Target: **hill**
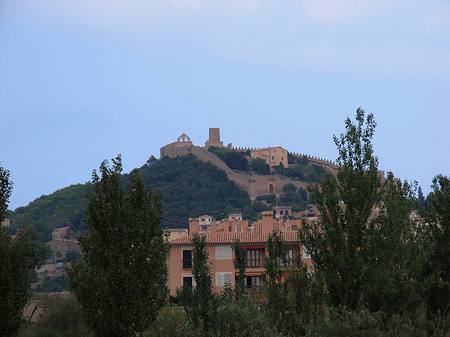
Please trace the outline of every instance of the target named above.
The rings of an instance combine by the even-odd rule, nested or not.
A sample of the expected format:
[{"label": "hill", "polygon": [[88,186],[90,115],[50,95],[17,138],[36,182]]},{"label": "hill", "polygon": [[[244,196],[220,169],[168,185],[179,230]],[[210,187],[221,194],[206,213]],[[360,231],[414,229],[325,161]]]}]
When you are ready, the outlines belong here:
[{"label": "hill", "polygon": [[[228,179],[224,171],[209,163],[202,162],[192,155],[173,158],[166,157],[160,160],[153,158],[138,169],[145,174],[145,182],[146,186],[160,191],[163,196],[163,205],[165,213],[162,225],[166,227],[188,227],[188,217],[196,217],[206,214],[219,218],[225,217],[230,212],[243,212],[249,218],[256,217],[256,212],[269,208],[261,203],[252,204],[247,193],[239,189],[236,184]],[[87,183],[68,186],[49,195],[43,195],[24,207],[20,207],[8,214],[11,224],[7,231],[13,235],[21,225],[32,226],[42,233],[42,238],[45,243],[51,239],[51,232],[53,228],[68,226],[76,233],[86,228],[83,222],[84,210],[88,197],[92,190],[92,184]],[[126,183],[128,175],[124,173],[124,183]]]}]

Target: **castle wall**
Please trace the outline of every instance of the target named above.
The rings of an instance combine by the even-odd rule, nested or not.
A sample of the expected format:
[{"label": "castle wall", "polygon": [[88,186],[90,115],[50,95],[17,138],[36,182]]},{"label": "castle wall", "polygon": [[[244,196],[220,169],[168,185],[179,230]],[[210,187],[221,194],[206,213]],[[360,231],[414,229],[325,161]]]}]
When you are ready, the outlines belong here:
[{"label": "castle wall", "polygon": [[[221,146],[220,135],[220,130],[217,128],[210,128],[210,138],[206,143],[206,147],[195,146],[187,135],[183,134],[179,137],[177,142],[172,143],[165,146],[160,149],[160,154],[161,158],[168,156],[172,158],[179,156],[183,156],[191,153],[204,162],[210,162],[218,168],[224,170],[229,179],[235,182],[239,188],[247,192],[252,200],[261,195],[273,193],[278,194],[283,194],[283,188],[285,184],[292,184],[299,188],[306,189],[309,183],[302,181],[281,176],[269,175],[270,176],[256,175],[250,176],[244,173],[230,169],[222,160],[212,153],[207,150],[208,145]],[[287,168],[287,151],[280,147],[273,147],[271,148],[258,149],[252,148],[233,148],[233,150],[240,152],[251,152],[253,158],[255,154],[265,154],[269,155],[268,160],[272,161],[272,154],[274,158],[274,162],[277,166],[281,160]],[[306,157],[310,163],[324,166],[330,173],[337,174],[338,166],[331,161],[317,157],[296,153],[290,153],[298,158]]]},{"label": "castle wall", "polygon": [[306,159],[313,164],[315,164],[323,166],[330,172],[335,175],[337,174],[339,168],[333,161],[305,154],[302,154],[290,152],[290,154],[299,159],[304,157],[308,158]]},{"label": "castle wall", "polygon": [[186,155],[190,153],[196,156],[196,157],[204,162],[210,162],[220,169],[224,170],[228,178],[236,183],[239,188],[247,192],[252,200],[253,199],[260,195],[272,193],[283,193],[283,186],[289,183],[293,184],[298,188],[300,187],[306,189],[309,183],[302,181],[284,177],[257,175],[250,176],[244,173],[232,170],[220,159],[217,156],[203,148],[196,146],[191,146],[189,147],[179,147],[175,148],[175,154],[173,157]]}]

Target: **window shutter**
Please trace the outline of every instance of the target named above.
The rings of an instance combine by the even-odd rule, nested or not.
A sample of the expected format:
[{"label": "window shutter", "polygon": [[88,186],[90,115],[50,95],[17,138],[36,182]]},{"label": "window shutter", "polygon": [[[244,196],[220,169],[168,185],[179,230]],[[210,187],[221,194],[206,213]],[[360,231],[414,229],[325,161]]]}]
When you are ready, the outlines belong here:
[{"label": "window shutter", "polygon": [[232,272],[216,272],[215,275],[215,283],[216,287],[220,287],[231,286],[233,285],[232,280]]},{"label": "window shutter", "polygon": [[215,259],[218,260],[231,260],[232,258],[232,247],[230,246],[216,246],[215,249]]},{"label": "window shutter", "polygon": [[234,285],[232,283],[232,273],[230,272],[226,272],[228,273],[224,273],[224,286],[230,286]]}]

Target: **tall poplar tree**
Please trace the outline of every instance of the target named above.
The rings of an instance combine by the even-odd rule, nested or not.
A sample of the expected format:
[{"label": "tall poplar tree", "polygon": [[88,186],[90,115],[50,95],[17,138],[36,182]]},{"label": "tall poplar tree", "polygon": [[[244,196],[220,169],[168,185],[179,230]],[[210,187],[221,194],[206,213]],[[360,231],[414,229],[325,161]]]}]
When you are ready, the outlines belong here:
[{"label": "tall poplar tree", "polygon": [[140,336],[156,318],[158,312],[166,300],[168,294],[167,283],[167,267],[168,245],[160,225],[163,214],[161,203],[161,196],[145,188],[141,174],[137,170],[130,173],[127,189],[123,189],[121,156],[114,158],[112,169],[105,160],[100,167],[100,176],[94,170],[92,181],[94,185],[94,193],[90,198],[85,212],[86,216],[85,220],[88,230],[78,238],[82,253],[82,259],[76,262],[67,270],[69,277],[69,287],[81,304],[88,327],[98,336]]},{"label": "tall poplar tree", "polygon": [[12,183],[9,179],[10,174],[9,171],[0,166],[0,335],[3,336],[15,336],[18,332],[22,318],[23,309],[31,296],[30,275],[33,271],[41,265],[45,257],[45,249],[41,243],[37,232],[29,228],[21,228],[16,238],[12,238],[6,233],[5,229],[1,224],[6,218],[7,207],[12,189]]},{"label": "tall poplar tree", "polygon": [[356,113],[356,123],[349,118],[345,121],[346,133],[333,137],[339,153],[337,161],[339,168],[337,176],[328,174],[320,185],[314,186],[310,189],[310,198],[322,214],[317,222],[304,223],[300,235],[300,240],[310,254],[317,274],[325,283],[331,305],[342,305],[352,310],[357,310],[364,304],[374,311],[383,310],[393,312],[403,310],[416,299],[415,292],[414,275],[420,268],[419,253],[415,235],[417,231],[408,217],[415,202],[409,184],[402,183],[389,174],[386,180],[378,170],[378,158],[374,155],[371,141],[375,130],[376,124],[372,114],[365,115],[364,111],[359,108]]},{"label": "tall poplar tree", "polygon": [[425,268],[427,274],[431,280],[427,296],[427,305],[430,315],[445,332],[446,336],[450,331],[450,176],[438,175],[433,180],[432,191],[427,197],[423,214],[426,220],[429,239],[433,244],[432,252],[427,263]]}]

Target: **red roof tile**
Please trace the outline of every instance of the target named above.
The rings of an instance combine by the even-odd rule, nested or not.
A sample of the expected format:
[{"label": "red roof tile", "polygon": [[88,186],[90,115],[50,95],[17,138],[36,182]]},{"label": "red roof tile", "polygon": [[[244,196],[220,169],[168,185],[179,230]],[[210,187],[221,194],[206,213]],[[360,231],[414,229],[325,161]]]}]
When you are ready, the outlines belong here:
[{"label": "red roof tile", "polygon": [[[242,244],[249,243],[266,243],[268,239],[269,234],[264,234],[260,232],[217,232],[213,233],[197,233],[200,235],[206,236],[206,242],[214,244],[217,243],[233,243],[237,238]],[[189,235],[184,237],[170,240],[170,245],[182,245],[191,244],[193,235]],[[297,242],[297,232],[281,232],[283,237],[284,241],[289,242]]]}]

